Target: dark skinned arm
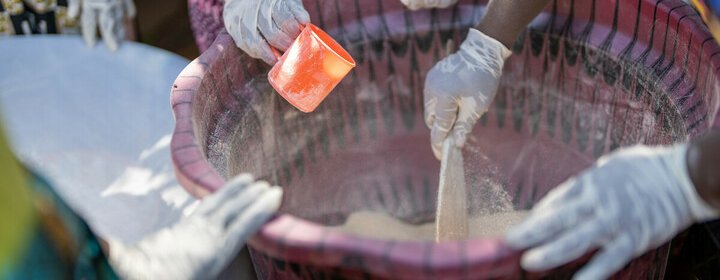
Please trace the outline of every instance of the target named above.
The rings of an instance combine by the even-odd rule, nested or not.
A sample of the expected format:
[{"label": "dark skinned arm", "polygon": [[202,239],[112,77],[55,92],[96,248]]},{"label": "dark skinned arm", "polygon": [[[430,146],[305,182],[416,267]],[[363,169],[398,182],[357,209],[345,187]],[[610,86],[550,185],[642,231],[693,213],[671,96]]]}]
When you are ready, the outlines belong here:
[{"label": "dark skinned arm", "polygon": [[491,0],[484,16],[476,28],[480,31],[489,36],[494,38],[509,48],[510,48],[519,35],[550,1],[548,0]]},{"label": "dark skinned arm", "polygon": [[704,136],[692,142],[689,146],[687,154],[687,162],[689,174],[692,182],[701,198],[713,208],[720,209],[720,130],[715,129]]}]

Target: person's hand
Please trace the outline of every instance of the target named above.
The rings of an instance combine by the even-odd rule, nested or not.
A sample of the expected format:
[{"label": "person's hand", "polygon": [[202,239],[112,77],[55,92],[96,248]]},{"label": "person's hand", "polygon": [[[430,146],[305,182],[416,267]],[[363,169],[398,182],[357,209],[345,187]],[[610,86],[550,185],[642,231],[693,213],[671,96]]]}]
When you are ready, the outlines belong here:
[{"label": "person's hand", "polygon": [[223,11],[224,25],[238,47],[254,58],[261,59],[272,66],[278,61],[271,48],[273,47],[283,52],[286,51],[300,33],[304,25],[310,22],[310,17],[300,0],[226,0]]},{"label": "person's hand", "polygon": [[133,0],[68,0],[68,18],[76,18],[82,9],[80,17],[81,29],[82,35],[87,45],[91,47],[95,45],[96,41],[97,27],[99,25],[100,33],[103,40],[107,47],[112,51],[117,50],[121,41],[126,38],[126,31],[125,27],[126,19],[131,19],[135,17],[136,11]]},{"label": "person's hand", "polygon": [[568,180],[552,191],[535,206],[527,220],[510,231],[506,237],[507,245],[517,249],[531,248],[522,255],[521,266],[528,271],[542,271],[565,264],[594,249],[599,249],[588,264],[575,275],[574,279],[605,279],[620,269],[632,259],[662,244],[693,223],[717,218],[720,212],[712,208],[699,197],[689,177],[686,162],[687,145],[682,144],[671,147],[652,147],[638,146],[622,150],[600,159],[595,167],[583,173],[576,178]]},{"label": "person's hand", "polygon": [[127,247],[120,242],[109,241],[109,261],[117,273],[125,279],[183,279],[214,278],[234,258],[249,237],[255,233],[279,208],[282,196],[282,188],[272,187],[267,182],[254,182],[252,176],[245,174],[235,178],[220,190],[201,201],[196,210],[173,226],[157,233],[143,240],[133,247]]},{"label": "person's hand", "polygon": [[449,133],[453,133],[456,147],[462,147],[465,143],[467,134],[470,133],[478,119],[487,111],[495,95],[505,59],[511,54],[510,50],[496,40],[475,29],[471,28],[465,40],[461,45],[459,50],[439,62],[428,72],[424,87],[425,117],[426,124],[431,130],[431,143],[435,156],[440,160],[442,143],[448,137]]},{"label": "person's hand", "polygon": [[458,0],[401,0],[402,3],[407,7],[412,10],[426,9],[431,8],[445,8],[457,3]]}]

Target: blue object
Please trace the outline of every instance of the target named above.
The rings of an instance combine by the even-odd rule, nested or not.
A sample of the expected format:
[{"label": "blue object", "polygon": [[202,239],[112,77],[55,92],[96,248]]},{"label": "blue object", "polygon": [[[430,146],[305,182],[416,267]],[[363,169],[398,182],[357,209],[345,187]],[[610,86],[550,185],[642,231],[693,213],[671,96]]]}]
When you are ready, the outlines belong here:
[{"label": "blue object", "polygon": [[119,279],[113,271],[102,251],[99,242],[82,219],[73,212],[52,189],[46,181],[36,174],[31,174],[28,180],[33,193],[38,215],[38,223],[26,252],[18,264],[0,278],[9,280],[44,279],[84,279],[88,280],[103,279]]}]

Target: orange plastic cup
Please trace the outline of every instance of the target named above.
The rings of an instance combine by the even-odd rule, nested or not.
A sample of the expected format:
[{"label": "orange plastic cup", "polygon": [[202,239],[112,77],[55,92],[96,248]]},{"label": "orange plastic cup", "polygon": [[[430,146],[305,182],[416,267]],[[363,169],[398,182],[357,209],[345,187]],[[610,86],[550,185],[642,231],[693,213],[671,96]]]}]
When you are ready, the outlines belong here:
[{"label": "orange plastic cup", "polygon": [[288,50],[279,58],[277,62],[268,73],[268,81],[276,91],[293,106],[306,113],[314,111],[319,105],[356,64],[351,55],[326,33],[313,24],[307,24]]}]

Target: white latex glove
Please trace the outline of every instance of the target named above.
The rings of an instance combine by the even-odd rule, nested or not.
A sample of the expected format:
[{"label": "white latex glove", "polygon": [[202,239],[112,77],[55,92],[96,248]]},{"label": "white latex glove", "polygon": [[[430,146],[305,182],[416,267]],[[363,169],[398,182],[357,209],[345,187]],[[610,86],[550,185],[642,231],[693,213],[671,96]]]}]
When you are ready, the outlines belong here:
[{"label": "white latex glove", "polygon": [[431,8],[445,8],[455,4],[459,0],[401,0],[402,3],[411,10],[415,10]]},{"label": "white latex glove", "polygon": [[126,36],[124,21],[126,17],[131,19],[135,17],[136,11],[133,0],[68,0],[68,18],[75,19],[82,8],[82,13],[80,18],[82,35],[87,45],[91,47],[95,45],[96,41],[97,26],[100,25],[100,33],[105,44],[112,51],[117,50],[120,43]]},{"label": "white latex glove", "polygon": [[272,187],[265,182],[254,182],[252,176],[245,174],[235,178],[219,191],[205,198],[194,212],[173,226],[143,240],[133,247],[127,247],[119,242],[109,241],[109,261],[117,273],[125,279],[208,279],[216,277],[236,255],[249,237],[255,233],[277,210],[281,204],[282,190],[278,187]]},{"label": "white latex glove", "polygon": [[670,147],[651,147],[638,146],[618,151],[598,160],[597,166],[584,172],[578,177],[567,181],[552,191],[535,206],[527,220],[510,231],[506,238],[507,244],[517,249],[533,248],[522,255],[521,266],[528,271],[539,271],[563,265],[596,248],[600,249],[588,264],[575,275],[573,279],[603,279],[609,277],[631,260],[671,239],[679,232],[692,224],[717,218],[720,212],[706,204],[698,195],[689,177],[686,162],[687,145],[683,144]]},{"label": "white latex glove", "polygon": [[503,44],[475,29],[471,28],[465,40],[461,45],[458,51],[440,61],[428,72],[424,87],[425,117],[426,124],[431,130],[431,144],[436,157],[440,160],[442,144],[449,133],[453,133],[456,147],[462,147],[465,143],[467,134],[470,133],[478,119],[487,111],[496,93],[504,62],[511,53]]},{"label": "white latex glove", "polygon": [[234,40],[237,46],[253,58],[261,59],[272,66],[278,60],[273,53],[271,46],[281,51],[286,51],[302,30],[303,26],[310,22],[310,17],[300,0],[226,0],[223,13],[225,27]]}]

